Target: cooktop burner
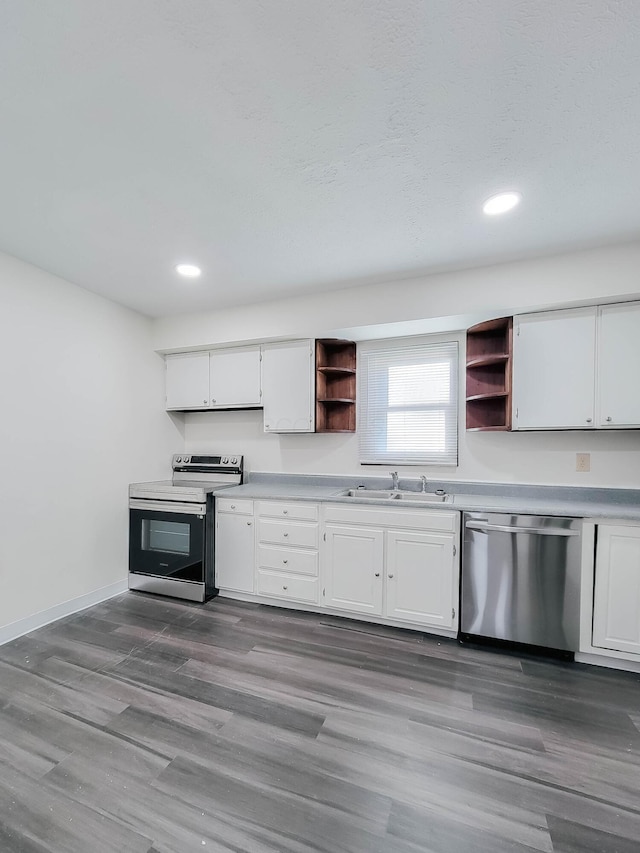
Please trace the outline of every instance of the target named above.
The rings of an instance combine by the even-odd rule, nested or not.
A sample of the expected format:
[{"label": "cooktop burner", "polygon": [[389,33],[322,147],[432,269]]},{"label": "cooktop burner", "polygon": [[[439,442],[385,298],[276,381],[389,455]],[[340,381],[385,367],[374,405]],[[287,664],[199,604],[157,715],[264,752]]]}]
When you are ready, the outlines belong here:
[{"label": "cooktop burner", "polygon": [[138,500],[162,500],[173,501],[178,500],[201,503],[206,500],[207,495],[218,490],[241,484],[243,476],[243,456],[235,454],[219,456],[188,454],[175,454],[172,459],[173,479],[129,484],[129,497]]}]

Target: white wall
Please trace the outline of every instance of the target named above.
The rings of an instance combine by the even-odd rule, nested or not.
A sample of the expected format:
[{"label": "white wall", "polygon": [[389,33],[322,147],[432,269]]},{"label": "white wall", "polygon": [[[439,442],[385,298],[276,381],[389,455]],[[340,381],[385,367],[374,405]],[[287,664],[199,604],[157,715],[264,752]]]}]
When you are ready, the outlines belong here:
[{"label": "white wall", "polygon": [[159,351],[178,350],[239,341],[264,340],[270,338],[321,337],[335,331],[342,331],[360,341],[369,337],[394,336],[465,328],[478,320],[559,306],[640,298],[640,242],[626,244],[545,258],[422,277],[251,305],[215,312],[160,318],[154,323],[154,347]]},{"label": "white wall", "polygon": [[183,446],[183,425],[163,413],[163,359],[152,351],[151,320],[6,255],[0,255],[0,382],[2,392],[0,492],[0,628],[126,579],[128,538],[127,487],[130,481],[169,476],[171,453]]},{"label": "white wall", "polygon": [[[640,242],[545,258],[432,276],[417,280],[362,287],[206,314],[167,318],[155,322],[154,342],[157,349],[166,350],[281,337],[321,336],[332,330],[346,330],[357,339],[415,333],[427,329],[461,328],[460,317],[476,319],[561,306],[640,298]],[[425,468],[431,478],[640,488],[640,432],[470,433],[460,430],[460,463],[458,469]],[[383,469],[358,464],[356,435],[264,436],[261,412],[196,413],[185,416],[186,450],[244,452],[250,470],[265,471],[377,474]],[[575,472],[575,453],[591,452],[591,473]],[[423,469],[403,468],[407,476],[417,476]]]},{"label": "white wall", "polygon": [[[262,433],[262,411],[237,411],[233,412],[197,413],[185,415],[186,450],[193,452],[244,453],[247,467],[252,471],[383,476],[394,467],[404,476],[416,478],[424,472],[432,479],[512,483],[640,488],[640,431],[605,432],[467,433],[462,425],[459,434],[459,466],[455,468],[429,466],[363,466],[359,464],[357,436],[344,434],[276,435]],[[591,473],[577,473],[575,469],[577,451],[591,453]]]}]

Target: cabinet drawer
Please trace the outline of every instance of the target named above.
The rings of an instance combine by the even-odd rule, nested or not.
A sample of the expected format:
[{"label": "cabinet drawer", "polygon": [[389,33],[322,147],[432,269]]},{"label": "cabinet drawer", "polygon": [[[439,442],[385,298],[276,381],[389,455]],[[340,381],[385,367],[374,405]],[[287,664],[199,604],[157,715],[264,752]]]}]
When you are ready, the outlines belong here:
[{"label": "cabinet drawer", "polygon": [[305,551],[292,548],[281,548],[264,545],[258,547],[258,564],[260,568],[296,573],[318,577],[318,556],[317,551]]},{"label": "cabinet drawer", "polygon": [[291,546],[299,546],[313,548],[318,548],[318,525],[275,520],[260,518],[258,522],[258,538],[260,542]]},{"label": "cabinet drawer", "polygon": [[220,498],[216,497],[216,505],[218,512],[227,512],[245,515],[253,515],[253,500],[237,500],[226,498]]},{"label": "cabinet drawer", "polygon": [[318,508],[317,504],[273,501],[261,501],[258,505],[258,513],[262,516],[277,518],[288,518],[306,521],[318,521]]},{"label": "cabinet drawer", "polygon": [[292,599],[316,604],[318,600],[318,580],[314,578],[306,578],[291,576],[287,574],[259,570],[258,575],[258,594],[285,599]]}]

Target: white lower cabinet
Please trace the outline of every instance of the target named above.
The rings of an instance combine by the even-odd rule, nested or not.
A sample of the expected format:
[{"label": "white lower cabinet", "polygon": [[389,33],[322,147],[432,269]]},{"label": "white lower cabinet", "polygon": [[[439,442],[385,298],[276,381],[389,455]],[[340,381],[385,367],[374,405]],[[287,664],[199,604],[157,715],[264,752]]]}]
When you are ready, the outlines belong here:
[{"label": "white lower cabinet", "polygon": [[593,626],[593,646],[613,650],[640,655],[640,527],[602,524],[597,529],[594,595]]},{"label": "white lower cabinet", "polygon": [[322,519],[319,505],[305,501],[256,501],[254,529],[253,501],[218,498],[217,503],[217,585],[223,590],[251,593],[278,602],[328,608],[337,611],[428,629],[442,630],[450,636],[457,628],[459,513],[454,511],[367,507],[342,504],[322,504]]},{"label": "white lower cabinet", "polygon": [[406,622],[426,628],[435,628],[451,631],[457,627],[457,609],[459,574],[459,561],[457,543],[459,532],[459,514],[452,512],[421,512],[386,509],[379,510],[329,505],[325,510],[326,521],[321,545],[322,553],[324,604],[328,607]]},{"label": "white lower cabinet", "polygon": [[216,503],[216,515],[215,560],[216,579],[215,584],[219,589],[249,593],[254,593],[255,563],[255,532],[253,514],[253,502],[245,500],[236,501],[217,498]]},{"label": "white lower cabinet", "polygon": [[274,501],[260,501],[258,505],[256,586],[258,595],[317,605],[319,596],[318,563],[318,508],[317,504]]},{"label": "white lower cabinet", "polygon": [[386,532],[386,599],[385,616],[435,627],[450,628],[454,627],[457,605],[457,574],[454,569],[455,560],[453,536],[411,531],[390,530]]},{"label": "white lower cabinet", "polygon": [[326,606],[362,613],[381,615],[383,608],[383,580],[384,534],[382,530],[327,524],[324,531],[323,543],[324,557],[324,602]]}]

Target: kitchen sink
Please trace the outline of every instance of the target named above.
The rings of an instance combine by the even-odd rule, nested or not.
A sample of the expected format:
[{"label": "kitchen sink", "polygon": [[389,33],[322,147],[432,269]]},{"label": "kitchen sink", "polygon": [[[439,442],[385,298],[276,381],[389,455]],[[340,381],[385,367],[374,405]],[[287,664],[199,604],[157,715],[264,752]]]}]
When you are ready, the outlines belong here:
[{"label": "kitchen sink", "polygon": [[373,499],[396,499],[400,493],[391,489],[383,490],[361,488],[359,489],[350,489],[343,493],[342,494],[347,497],[355,497]]},{"label": "kitchen sink", "polygon": [[378,490],[362,488],[360,489],[350,489],[342,494],[346,497],[355,497],[369,499],[378,499],[408,501],[418,503],[447,503],[451,502],[451,495],[445,494],[438,494],[426,492],[414,492],[398,490]]},{"label": "kitchen sink", "polygon": [[396,494],[399,500],[421,503],[450,503],[452,500],[452,495],[447,494],[423,493],[419,492],[401,492]]}]

